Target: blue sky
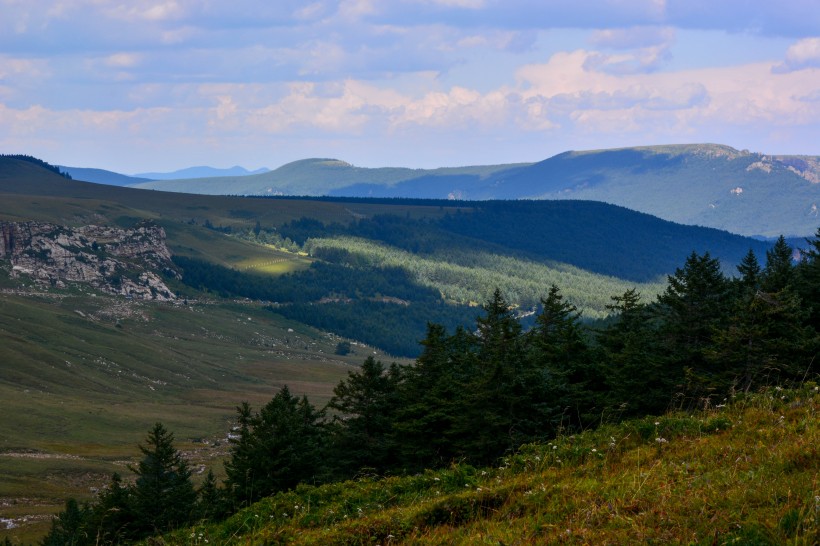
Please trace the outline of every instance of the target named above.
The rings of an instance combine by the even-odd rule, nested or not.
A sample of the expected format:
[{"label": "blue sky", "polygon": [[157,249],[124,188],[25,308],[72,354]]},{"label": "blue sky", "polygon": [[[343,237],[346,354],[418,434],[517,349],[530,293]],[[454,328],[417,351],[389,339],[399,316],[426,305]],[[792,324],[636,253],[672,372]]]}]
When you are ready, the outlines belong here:
[{"label": "blue sky", "polygon": [[361,166],[429,167],[537,161],[563,151],[670,143],[713,142],[764,153],[820,154],[820,12],[816,0],[349,0],[334,1],[208,0],[0,0],[0,153],[28,153],[56,164],[104,168],[126,173],[175,169],[193,165],[270,167],[309,157],[334,157]]}]

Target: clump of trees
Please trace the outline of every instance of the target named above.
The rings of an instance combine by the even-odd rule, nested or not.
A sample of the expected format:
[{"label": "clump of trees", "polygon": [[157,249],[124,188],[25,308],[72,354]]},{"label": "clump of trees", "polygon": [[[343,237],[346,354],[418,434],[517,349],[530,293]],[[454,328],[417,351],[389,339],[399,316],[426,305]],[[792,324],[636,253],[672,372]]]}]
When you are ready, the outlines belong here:
[{"label": "clump of trees", "polygon": [[81,505],[74,499],[67,499],[65,508],[53,521],[51,530],[41,543],[44,546],[79,546],[103,544],[121,544],[162,533],[214,514],[214,507],[220,505],[215,480],[212,473],[199,490],[195,489],[187,462],[173,446],[174,436],[159,422],[148,433],[145,445],[139,446],[143,459],[131,469],[135,476],[133,483],[126,483],[118,473],[113,474],[110,482],[92,505]]},{"label": "clump of trees", "polygon": [[72,178],[68,172],[64,172],[56,166],[50,164],[38,158],[29,155],[17,154],[2,154],[0,157],[24,161],[28,162],[50,171],[67,179],[71,180]]},{"label": "clump of trees", "polygon": [[66,537],[82,537],[100,544],[146,536],[196,519],[217,518],[274,493],[302,484],[346,480],[361,474],[410,473],[460,460],[483,466],[527,443],[547,440],[558,433],[593,427],[602,422],[662,412],[672,406],[685,409],[722,402],[724,398],[768,384],[799,383],[818,374],[815,358],[820,344],[820,229],[799,263],[793,263],[793,251],[781,236],[761,265],[751,250],[739,266],[737,277],[725,277],[716,258],[693,252],[668,280],[667,289],[653,302],[644,302],[634,288],[611,298],[612,319],[591,326],[582,322],[580,312],[553,284],[542,301],[531,328],[525,329],[499,290],[485,303],[473,329],[458,327],[450,332],[441,324],[429,323],[419,359],[411,366],[386,365],[370,357],[335,388],[332,400],[319,410],[304,397],[295,397],[285,386],[257,413],[246,402],[238,407],[238,435],[232,441],[224,484],[218,486],[212,473],[197,493],[190,484],[190,472],[170,445],[169,435],[159,424],[150,432],[134,485],[124,485],[117,475],[95,505],[81,507],[71,500],[55,522],[48,544],[86,544]]}]

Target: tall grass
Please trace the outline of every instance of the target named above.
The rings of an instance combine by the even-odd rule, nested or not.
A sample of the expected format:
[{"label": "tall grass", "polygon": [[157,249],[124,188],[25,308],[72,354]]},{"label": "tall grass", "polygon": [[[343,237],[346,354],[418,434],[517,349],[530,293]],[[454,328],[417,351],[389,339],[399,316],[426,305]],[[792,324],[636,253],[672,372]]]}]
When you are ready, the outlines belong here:
[{"label": "tall grass", "polygon": [[404,477],[368,478],[316,487],[305,485],[266,499],[242,511],[223,523],[197,525],[150,543],[173,545],[210,544],[603,544],[764,544],[813,545],[820,541],[820,452],[820,393],[814,383],[797,390],[771,390],[738,398],[725,406],[696,413],[675,413],[610,425],[576,435],[562,436],[549,443],[525,446],[493,468],[478,469],[457,463],[446,469]]}]

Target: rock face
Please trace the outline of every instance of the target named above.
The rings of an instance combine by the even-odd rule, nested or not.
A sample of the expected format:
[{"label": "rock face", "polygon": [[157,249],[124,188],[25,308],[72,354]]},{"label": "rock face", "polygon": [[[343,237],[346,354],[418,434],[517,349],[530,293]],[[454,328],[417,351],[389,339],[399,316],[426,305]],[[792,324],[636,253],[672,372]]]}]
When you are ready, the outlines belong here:
[{"label": "rock face", "polygon": [[67,282],[86,283],[104,292],[142,299],[171,300],[176,298],[156,272],[173,272],[170,254],[165,243],[165,232],[161,227],[144,222],[131,230],[92,225],[75,228],[40,222],[0,222],[0,260],[10,260],[12,278],[27,275],[37,283],[57,287],[64,287]]}]

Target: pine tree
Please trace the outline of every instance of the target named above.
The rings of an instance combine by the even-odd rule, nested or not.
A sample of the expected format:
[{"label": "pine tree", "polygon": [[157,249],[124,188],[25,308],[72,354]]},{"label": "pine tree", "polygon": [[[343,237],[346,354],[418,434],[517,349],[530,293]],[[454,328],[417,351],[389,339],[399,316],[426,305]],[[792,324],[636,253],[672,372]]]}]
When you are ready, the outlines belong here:
[{"label": "pine tree", "polygon": [[220,489],[213,471],[209,469],[205,479],[197,492],[198,497],[196,514],[198,519],[207,520],[217,520],[227,514],[227,508],[224,496],[224,491]]},{"label": "pine tree", "polygon": [[751,248],[737,267],[740,277],[737,281],[741,294],[755,293],[760,287],[762,270],[755,254]]},{"label": "pine tree", "polygon": [[246,404],[240,407],[240,436],[234,442],[231,452],[231,459],[226,464],[227,477],[226,484],[232,498],[237,506],[242,506],[279,491],[286,491],[301,483],[315,483],[322,480],[324,470],[323,459],[324,439],[323,412],[316,410],[303,395],[301,399],[292,395],[286,385],[256,415],[250,416],[250,407]]},{"label": "pine tree", "polygon": [[196,498],[196,494],[191,479],[191,472],[185,460],[173,445],[173,435],[160,423],[156,423],[147,436],[146,445],[139,445],[143,458],[133,470],[137,476],[133,491],[133,507],[135,519],[135,528],[144,534],[163,532],[190,522],[194,513]]},{"label": "pine tree", "polygon": [[93,516],[95,543],[103,544],[116,543],[131,538],[136,538],[137,532],[134,523],[134,512],[132,504],[132,487],[123,485],[121,475],[114,473],[107,488],[103,490],[93,508]]},{"label": "pine tree", "polygon": [[660,413],[666,409],[670,401],[672,388],[657,341],[656,325],[647,306],[640,301],[641,295],[633,288],[626,291],[623,295],[611,297],[613,303],[607,305],[607,309],[615,314],[614,321],[598,333],[597,340],[601,348],[609,389],[608,406],[622,417]]},{"label": "pine tree", "polygon": [[86,506],[80,506],[75,499],[70,498],[66,501],[65,508],[52,521],[52,525],[49,533],[41,542],[41,546],[81,546],[94,544],[93,536],[89,535],[90,509]]},{"label": "pine tree", "polygon": [[465,433],[458,430],[457,422],[466,419],[462,409],[466,404],[463,400],[470,395],[467,385],[476,375],[476,367],[474,356],[474,337],[460,328],[451,336],[447,336],[445,328],[437,324],[427,324],[427,337],[422,341],[423,351],[414,364],[405,370],[398,391],[398,405],[394,427],[395,442],[398,448],[401,464],[407,470],[419,470],[429,467],[448,463],[464,451],[464,446],[460,440]]},{"label": "pine tree", "polygon": [[[597,404],[596,393],[600,391],[602,380],[595,368],[595,363],[584,336],[580,313],[574,305],[566,301],[556,285],[552,285],[546,298],[541,298],[541,311],[536,317],[534,326],[527,336],[529,350],[526,369],[522,375],[527,391],[527,406],[540,409],[531,415],[540,423],[541,434],[551,432],[557,427],[568,425],[575,427],[583,426],[587,414]],[[526,427],[531,437],[538,432],[538,424],[532,422]],[[528,412],[523,412],[521,418],[525,419]]]},{"label": "pine tree", "polygon": [[774,293],[792,285],[794,274],[793,249],[786,243],[785,238],[781,235],[777,240],[774,246],[770,250],[766,252],[766,264],[761,276],[761,289],[766,292]]},{"label": "pine tree", "polygon": [[808,247],[802,254],[802,258],[795,271],[795,287],[808,314],[807,322],[816,332],[820,333],[820,228],[818,228],[814,239],[807,239]]},{"label": "pine tree", "polygon": [[255,439],[253,433],[253,419],[252,410],[248,402],[242,402],[237,408],[238,433],[228,437],[231,444],[230,457],[225,463],[225,469],[227,477],[225,482],[229,497],[234,503],[233,509],[235,510],[249,503],[249,499],[254,498],[253,486],[254,482],[254,459]]},{"label": "pine tree", "polygon": [[386,471],[394,462],[392,435],[393,423],[397,406],[397,391],[401,377],[400,368],[394,364],[388,369],[379,361],[370,356],[363,363],[360,370],[348,373],[347,379],[341,381],[334,389],[334,396],[326,407],[340,413],[334,420],[333,449],[334,453],[332,457],[342,476],[347,477],[366,467],[379,472]]},{"label": "pine tree", "polygon": [[699,403],[713,394],[721,386],[712,381],[721,371],[714,368],[705,355],[712,342],[714,333],[724,321],[730,310],[729,283],[721,272],[719,261],[711,257],[708,252],[701,256],[694,252],[687,258],[683,267],[676,269],[675,274],[668,277],[668,287],[658,298],[659,310],[662,326],[660,330],[666,354],[667,372],[672,381],[680,382],[685,394],[690,397],[690,402]]}]

